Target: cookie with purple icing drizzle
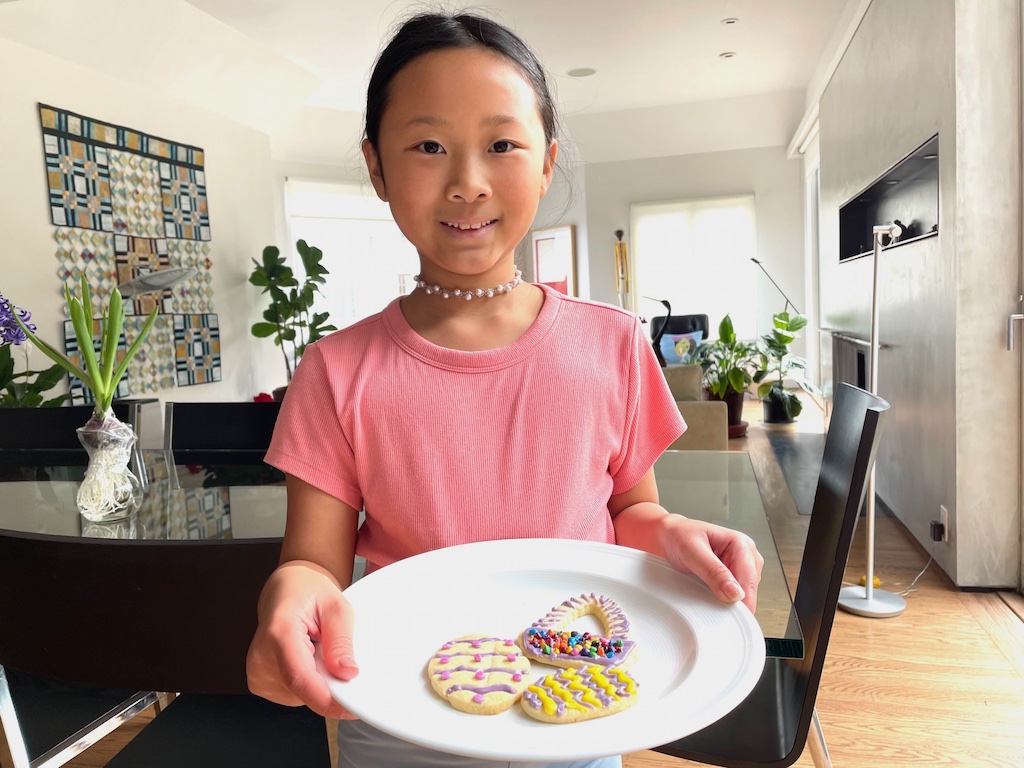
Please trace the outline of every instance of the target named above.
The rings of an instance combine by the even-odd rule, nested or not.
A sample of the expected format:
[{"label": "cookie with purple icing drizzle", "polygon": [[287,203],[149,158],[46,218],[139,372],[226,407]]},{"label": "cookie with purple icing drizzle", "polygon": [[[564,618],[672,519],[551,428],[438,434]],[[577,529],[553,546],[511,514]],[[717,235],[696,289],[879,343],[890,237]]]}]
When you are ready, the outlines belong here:
[{"label": "cookie with purple icing drizzle", "polygon": [[[635,660],[635,643],[629,639],[630,625],[623,611],[613,599],[603,595],[582,594],[568,599],[550,611],[522,633],[519,644],[528,659],[559,667],[578,668],[595,664],[605,667],[628,668]],[[603,631],[599,634],[573,631],[568,628],[572,622],[584,615],[592,615],[600,621]]]},{"label": "cookie with purple icing drizzle", "polygon": [[635,704],[638,698],[638,685],[628,672],[619,668],[595,664],[574,668],[567,668],[539,679],[529,686],[522,699],[522,708],[527,714],[536,719],[553,723],[570,723],[614,714]]},{"label": "cookie with purple icing drizzle", "polygon": [[490,715],[507,710],[517,702],[530,682],[531,665],[529,661],[521,652],[514,640],[480,635],[469,635],[445,643],[428,663],[427,672],[432,688],[454,708],[468,713]]}]

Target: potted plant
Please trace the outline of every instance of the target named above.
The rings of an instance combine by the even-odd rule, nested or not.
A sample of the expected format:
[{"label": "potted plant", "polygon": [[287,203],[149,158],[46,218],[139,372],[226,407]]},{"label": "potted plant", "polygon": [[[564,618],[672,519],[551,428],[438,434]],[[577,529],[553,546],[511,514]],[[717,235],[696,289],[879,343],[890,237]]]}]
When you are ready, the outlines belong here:
[{"label": "potted plant", "polygon": [[[301,283],[276,246],[265,246],[262,255],[262,263],[252,260],[255,266],[248,282],[263,289],[261,293],[270,293],[270,305],[263,313],[263,320],[252,325],[251,332],[258,338],[273,337],[275,345],[280,346],[285,363],[288,383],[307,345],[316,341],[337,328],[327,324],[329,312],[313,312],[315,297],[329,272],[322,264],[323,253],[319,248],[311,247],[302,238],[295,243],[306,275]],[[283,399],[284,386],[274,391],[275,399]]]},{"label": "potted plant", "polygon": [[128,517],[137,510],[141,501],[141,485],[128,466],[137,437],[132,428],[116,418],[111,407],[119,382],[156,321],[159,308],[154,308],[134,341],[121,359],[117,361],[117,350],[126,313],[120,291],[115,287],[105,311],[101,315],[101,339],[99,355],[94,351],[93,322],[94,314],[87,282],[84,274],[81,279],[81,299],[74,296],[65,284],[65,296],[82,362],[81,367],[64,354],[36,336],[32,327],[22,321],[17,311],[11,314],[22,332],[48,357],[67,372],[77,377],[95,399],[95,409],[85,425],[77,430],[79,439],[89,454],[89,463],[77,496],[78,511],[90,522],[107,522]]},{"label": "potted plant", "polygon": [[803,314],[782,312],[773,315],[773,330],[760,338],[758,345],[760,361],[759,368],[754,375],[754,380],[758,385],[758,395],[763,404],[765,424],[792,423],[802,410],[802,403],[794,391],[784,388],[785,378],[793,380],[802,388],[813,394],[818,394],[817,387],[807,380],[793,374],[806,368],[806,361],[790,352],[789,347],[799,336],[799,331],[807,325],[808,319]]},{"label": "potted plant", "polygon": [[[50,398],[44,398],[44,394],[61,382],[65,372],[61,365],[56,364],[44,370],[31,370],[29,363],[30,345],[24,344],[28,339],[19,322],[34,332],[37,328],[31,322],[31,313],[22,308],[16,308],[0,293],[0,407],[51,407],[60,405],[71,396],[67,393]],[[24,352],[25,370],[17,371],[12,349],[15,345]]]},{"label": "potted plant", "polygon": [[747,423],[742,420],[742,412],[744,395],[753,380],[758,358],[756,343],[737,340],[730,315],[726,314],[719,326],[717,340],[699,345],[692,360],[701,365],[704,386],[709,399],[726,401],[729,413],[729,437],[739,437],[746,433]]}]

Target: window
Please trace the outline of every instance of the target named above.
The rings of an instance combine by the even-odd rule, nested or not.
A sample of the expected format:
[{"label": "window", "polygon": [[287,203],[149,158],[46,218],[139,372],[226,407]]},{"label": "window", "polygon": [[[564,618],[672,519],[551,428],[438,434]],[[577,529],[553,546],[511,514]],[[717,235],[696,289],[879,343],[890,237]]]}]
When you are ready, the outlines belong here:
[{"label": "window", "polygon": [[[419,271],[419,261],[415,248],[405,238],[393,220],[389,207],[375,196],[371,188],[355,183],[318,182],[287,179],[285,186],[285,207],[292,243],[302,239],[324,252],[323,264],[329,271],[315,309],[330,312],[330,322],[339,329],[382,310],[394,298],[413,289],[413,275]],[[291,262],[299,257],[289,252],[285,255]]]},{"label": "window", "polygon": [[711,337],[716,339],[718,324],[726,314],[730,314],[738,338],[752,339],[758,335],[757,319],[758,315],[757,271],[749,259],[757,256],[755,209],[753,195],[653,204],[635,204],[630,207],[635,271],[634,309],[644,318],[665,314],[662,299],[670,301],[673,315],[707,314]]}]

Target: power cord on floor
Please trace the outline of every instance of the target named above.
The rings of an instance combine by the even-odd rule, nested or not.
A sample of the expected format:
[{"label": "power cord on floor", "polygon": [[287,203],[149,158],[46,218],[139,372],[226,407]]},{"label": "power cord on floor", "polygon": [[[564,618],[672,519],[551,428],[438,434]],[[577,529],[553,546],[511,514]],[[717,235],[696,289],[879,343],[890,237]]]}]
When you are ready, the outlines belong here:
[{"label": "power cord on floor", "polygon": [[[929,559],[919,573],[914,578],[904,591],[896,593],[898,595],[904,597],[914,592],[918,591],[915,586],[918,581],[921,577],[928,569],[934,560],[934,555],[931,553]],[[842,586],[864,586],[866,582],[866,577],[862,577],[860,585],[844,580]],[[882,584],[881,580],[876,576],[874,579],[874,588],[880,588]],[[899,583],[893,582],[893,586],[903,586]]]}]

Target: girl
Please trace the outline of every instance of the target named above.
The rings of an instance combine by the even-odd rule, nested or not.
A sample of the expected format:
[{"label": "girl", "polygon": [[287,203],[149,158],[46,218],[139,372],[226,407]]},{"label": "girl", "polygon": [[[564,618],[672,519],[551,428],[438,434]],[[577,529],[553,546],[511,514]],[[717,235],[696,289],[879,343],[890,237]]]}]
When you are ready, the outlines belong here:
[{"label": "girl", "polygon": [[[309,346],[290,386],[266,460],[287,474],[288,510],[281,565],[268,581],[259,604],[259,625],[247,662],[251,690],[279,704],[305,704],[339,723],[340,767],[497,765],[414,747],[355,720],[334,701],[314,667],[312,641],[320,641],[328,671],[344,680],[359,674],[351,639],[354,616],[341,591],[351,580],[355,552],[367,559],[367,572],[424,551],[467,542],[503,538],[550,537],[609,542],[646,550],[703,579],[723,601],[743,601],[753,610],[762,559],[747,536],[668,513],[659,504],[652,464],[685,428],[637,317],[617,308],[571,298],[521,281],[513,250],[528,232],[552,177],[557,154],[555,109],[542,68],[523,41],[499,24],[475,16],[426,14],[406,21],[382,53],[369,80],[363,152],[373,186],[420,257],[418,288],[375,315]],[[618,766],[618,757],[579,765]]]}]

